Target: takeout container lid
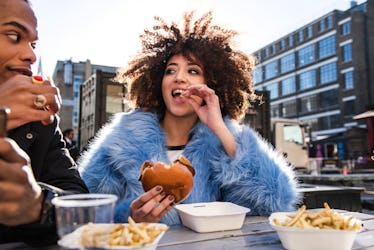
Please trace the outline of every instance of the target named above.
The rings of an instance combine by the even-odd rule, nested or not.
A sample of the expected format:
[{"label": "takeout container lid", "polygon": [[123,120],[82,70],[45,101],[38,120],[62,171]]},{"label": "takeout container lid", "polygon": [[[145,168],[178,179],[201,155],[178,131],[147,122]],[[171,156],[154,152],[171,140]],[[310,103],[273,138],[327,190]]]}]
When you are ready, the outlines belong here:
[{"label": "takeout container lid", "polygon": [[240,229],[242,227],[245,217],[246,213],[251,209],[237,205],[230,202],[208,202],[206,203],[202,203],[180,204],[175,206],[179,214],[182,221],[183,225],[197,232],[201,233],[219,231]]},{"label": "takeout container lid", "polygon": [[[67,249],[94,250],[99,249],[106,250],[104,249],[119,250],[155,250],[157,247],[158,243],[165,233],[165,231],[161,232],[154,240],[153,242],[144,246],[117,246],[105,247],[87,248],[83,247],[80,242],[80,238],[83,230],[84,230],[87,225],[83,225],[75,230],[75,231],[71,233],[66,235],[58,241],[58,245]],[[169,227],[165,224],[159,223],[148,223],[149,225],[150,226],[158,228],[162,228]],[[101,224],[105,227],[114,224],[105,223]],[[123,223],[123,225],[128,225],[127,223]]]},{"label": "takeout container lid", "polygon": [[274,224],[274,218],[281,222],[285,221],[288,217],[287,214],[293,214],[295,213],[283,212],[276,212],[271,214],[269,218],[269,222],[272,228],[276,230],[284,248],[291,250],[349,250],[351,249],[358,231],[326,229],[312,228],[308,229],[293,227],[280,226]]}]

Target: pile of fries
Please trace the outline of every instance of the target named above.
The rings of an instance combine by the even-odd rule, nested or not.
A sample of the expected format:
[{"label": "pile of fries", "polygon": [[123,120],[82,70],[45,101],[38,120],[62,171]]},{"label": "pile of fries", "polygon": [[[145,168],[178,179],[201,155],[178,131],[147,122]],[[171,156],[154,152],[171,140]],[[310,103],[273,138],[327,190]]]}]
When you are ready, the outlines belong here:
[{"label": "pile of fries", "polygon": [[156,227],[147,223],[135,223],[133,219],[130,216],[128,219],[129,223],[128,225],[120,224],[95,224],[91,223],[86,226],[82,232],[81,237],[81,243],[83,247],[115,247],[120,246],[135,247],[144,246],[152,243],[162,232],[167,230],[169,228],[167,226],[163,227]]},{"label": "pile of fries", "polygon": [[275,217],[273,221],[275,225],[291,227],[308,228],[332,229],[341,230],[359,231],[363,228],[361,222],[355,219],[351,216],[345,216],[342,214],[337,213],[330,209],[329,205],[326,203],[324,203],[324,209],[318,212],[307,211],[305,205],[301,206],[296,213],[288,215],[290,219],[283,222],[278,221]]}]

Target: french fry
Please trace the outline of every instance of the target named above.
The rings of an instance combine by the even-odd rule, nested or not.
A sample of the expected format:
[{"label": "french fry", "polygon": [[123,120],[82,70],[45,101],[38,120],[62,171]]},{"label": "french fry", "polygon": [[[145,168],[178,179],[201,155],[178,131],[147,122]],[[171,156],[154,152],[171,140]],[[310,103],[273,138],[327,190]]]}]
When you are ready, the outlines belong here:
[{"label": "french fry", "polygon": [[360,231],[362,228],[361,222],[357,220],[351,216],[348,217],[338,213],[334,212],[327,203],[324,203],[324,209],[318,212],[313,212],[307,211],[305,205],[301,206],[295,213],[288,216],[289,220],[282,222],[276,219],[273,220],[274,224],[282,226],[292,227],[309,228],[331,229],[342,230]]},{"label": "french fry", "polygon": [[95,247],[128,246],[143,246],[151,243],[164,231],[168,229],[168,227],[164,227],[158,228],[151,225],[147,223],[136,223],[130,216],[128,220],[129,221],[129,225],[117,224],[93,224],[91,223],[86,226],[82,232],[81,237],[81,243],[83,247]]}]

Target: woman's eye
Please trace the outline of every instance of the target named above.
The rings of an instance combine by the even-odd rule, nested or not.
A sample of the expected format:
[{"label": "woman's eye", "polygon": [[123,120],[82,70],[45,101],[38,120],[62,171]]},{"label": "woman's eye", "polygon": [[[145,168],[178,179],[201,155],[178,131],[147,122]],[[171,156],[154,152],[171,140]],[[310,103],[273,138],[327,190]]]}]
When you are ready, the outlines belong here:
[{"label": "woman's eye", "polygon": [[173,69],[166,69],[165,72],[165,74],[171,74],[175,72],[175,70]]},{"label": "woman's eye", "polygon": [[189,73],[194,74],[199,74],[199,71],[195,69],[191,69],[190,68]]}]

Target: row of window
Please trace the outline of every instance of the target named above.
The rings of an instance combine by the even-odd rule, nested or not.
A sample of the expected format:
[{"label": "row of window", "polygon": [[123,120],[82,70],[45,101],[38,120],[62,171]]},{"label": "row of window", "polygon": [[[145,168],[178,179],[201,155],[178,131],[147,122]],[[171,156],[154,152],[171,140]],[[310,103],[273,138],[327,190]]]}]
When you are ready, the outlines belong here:
[{"label": "row of window", "polygon": [[[315,62],[316,61],[315,44],[312,44],[299,50],[295,53],[291,53],[280,58],[278,64],[278,60],[272,61],[262,66],[257,66],[254,72],[254,79],[255,85],[263,81],[276,77],[280,74],[283,74],[292,71],[296,69],[296,65],[297,63],[299,68]],[[336,53],[335,40],[335,36],[331,36],[318,42],[318,57],[320,60],[333,55]],[[352,43],[347,43],[341,47],[342,54],[341,57],[343,62],[347,62],[352,61]]]},{"label": "row of window", "polygon": [[[303,29],[298,31],[297,33],[289,35],[288,37],[283,39],[278,43],[274,43],[270,46],[265,48],[257,53],[257,57],[259,61],[262,61],[262,54],[266,60],[270,55],[275,55],[277,52],[277,45],[279,46],[279,50],[282,51],[286,50],[288,43],[288,48],[292,48],[294,45],[294,35],[296,35],[298,42],[301,43],[305,41],[305,38],[310,39],[313,37],[313,24]],[[333,28],[333,16],[328,16],[327,18],[321,19],[318,23],[318,32],[321,33],[325,31]],[[350,19],[340,25],[339,29],[342,36],[347,35],[351,33],[351,24]]]},{"label": "row of window", "polygon": [[[265,90],[269,91],[270,99],[275,99],[281,96],[285,96],[291,94],[311,88],[312,88],[317,86],[316,74],[317,76],[317,69],[311,69],[313,70],[306,71],[296,76],[294,75],[284,79],[279,82],[275,82],[268,85],[263,88],[259,87],[255,88],[258,90]],[[319,68],[319,85],[322,85],[336,81],[338,78],[337,67],[335,62],[326,64]],[[353,70],[350,70],[343,73],[344,89],[353,89],[354,83]]]},{"label": "row of window", "polygon": [[[332,108],[338,108],[338,92],[335,90],[330,90],[325,92],[300,98],[298,100],[294,100],[271,106],[271,117],[284,117],[291,118],[299,116],[304,115],[309,112],[316,112],[325,111]],[[351,100],[344,102],[344,106],[342,111],[344,116],[351,117],[355,114],[355,100]],[[312,122],[308,121],[303,121],[310,124],[314,131],[329,129],[341,126],[338,121],[333,124],[323,122],[317,127],[313,127]],[[325,121],[326,117],[322,117],[320,121]],[[337,119],[339,119],[340,115],[336,115]],[[317,126],[318,122],[313,125]],[[331,118],[336,116],[332,115]],[[317,121],[316,117],[314,120]]]}]

